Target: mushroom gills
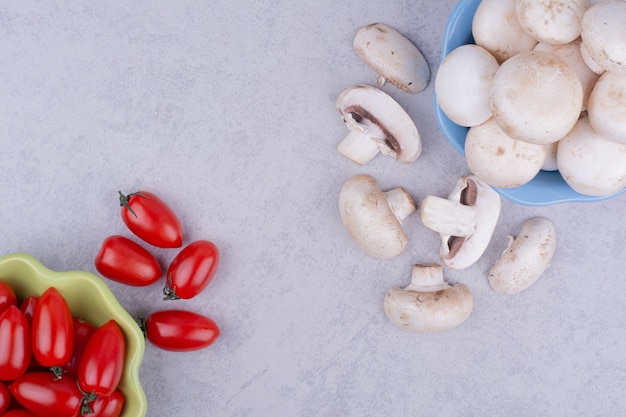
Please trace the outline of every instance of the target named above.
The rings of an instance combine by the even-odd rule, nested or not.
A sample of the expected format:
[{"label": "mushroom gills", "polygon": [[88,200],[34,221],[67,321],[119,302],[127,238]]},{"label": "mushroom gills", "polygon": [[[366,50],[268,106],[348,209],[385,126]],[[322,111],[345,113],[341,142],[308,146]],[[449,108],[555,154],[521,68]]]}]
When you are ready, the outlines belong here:
[{"label": "mushroom gills", "polygon": [[489,243],[500,213],[500,196],[496,192],[474,175],[467,175],[459,179],[455,188],[447,199],[435,196],[428,196],[423,199],[420,212],[422,223],[428,228],[440,234],[441,240],[440,256],[445,265],[453,269],[463,269],[468,267],[479,259]]}]

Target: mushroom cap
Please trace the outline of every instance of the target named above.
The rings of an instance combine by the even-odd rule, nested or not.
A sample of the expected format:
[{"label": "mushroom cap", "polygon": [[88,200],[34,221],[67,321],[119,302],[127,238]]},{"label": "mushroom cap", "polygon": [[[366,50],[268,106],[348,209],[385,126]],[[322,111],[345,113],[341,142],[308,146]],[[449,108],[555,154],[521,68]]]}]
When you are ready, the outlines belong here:
[{"label": "mushroom cap", "polygon": [[554,45],[559,45],[568,43],[578,38],[580,34],[581,22],[582,16],[588,7],[588,0],[516,0],[516,14],[520,24],[526,32],[539,42],[543,42]]},{"label": "mushroom cap", "polygon": [[488,281],[493,290],[502,294],[514,294],[526,289],[536,282],[550,265],[556,246],[556,234],[554,226],[547,218],[537,217],[529,220],[524,224],[516,238],[510,237],[510,244],[500,257],[491,268],[488,274]]},{"label": "mushroom cap", "polygon": [[497,59],[498,63],[502,63],[512,57],[522,52],[530,50],[536,45],[537,41],[531,36],[524,31],[517,18],[516,13],[516,0],[483,0],[479,4],[474,15],[472,23],[472,34],[476,44],[482,47],[492,54]]},{"label": "mushroom cap", "polygon": [[584,47],[592,60],[607,71],[626,73],[626,29],[626,2],[619,0],[607,0],[595,4],[588,8],[582,16],[581,25],[581,36]]},{"label": "mushroom cap", "polygon": [[468,131],[464,147],[467,164],[471,172],[489,185],[501,188],[510,188],[520,186],[529,182],[539,173],[545,161],[547,154],[547,145],[540,145],[528,143],[510,138],[500,127],[494,119],[492,117],[481,125],[472,127]]},{"label": "mushroom cap", "polygon": [[[445,331],[456,327],[463,323],[469,316],[473,308],[473,296],[465,284],[457,283],[451,286],[444,282],[442,277],[441,283],[433,288],[421,288],[412,283],[404,288],[394,287],[387,292],[384,301],[384,310],[387,317],[394,325],[404,330],[416,333],[428,333]],[[441,266],[433,265],[428,268],[438,268],[438,272],[433,272],[441,275]]]},{"label": "mushroom cap", "polygon": [[[353,177],[344,183],[339,195],[339,210],[343,224],[357,246],[369,256],[381,259],[387,259],[395,257],[404,251],[408,243],[408,238],[398,218],[392,209],[387,194],[381,191],[376,180],[368,175],[361,174]],[[406,200],[413,205],[412,212],[416,210],[415,205],[405,191]],[[406,204],[402,205],[404,213],[407,213]]]},{"label": "mushroom cap", "polygon": [[377,142],[382,152],[393,157],[402,162],[412,162],[418,159],[422,150],[422,141],[418,130],[412,119],[397,101],[383,91],[370,85],[360,84],[345,88],[338,96],[336,100],[336,107],[346,121],[349,116],[357,125],[347,124],[350,129],[359,129],[373,140]]},{"label": "mushroom cap", "polygon": [[562,45],[552,45],[541,42],[533,49],[552,53],[568,64],[578,77],[583,91],[583,98],[581,110],[586,111],[589,97],[600,75],[591,69],[587,64],[582,56],[581,43],[581,38],[577,39],[569,43]]},{"label": "mushroom cap", "polygon": [[617,143],[626,144],[626,73],[620,73],[607,71],[600,77],[592,91],[589,100],[588,112],[589,121],[594,130],[595,130],[606,139]]},{"label": "mushroom cap", "polygon": [[446,115],[455,123],[462,126],[474,126],[482,123],[491,117],[491,110],[489,106],[489,95],[493,78],[499,66],[495,58],[482,47],[470,43],[456,48],[443,60],[437,72],[435,83],[435,88],[438,104]]},{"label": "mushroom cap", "polygon": [[356,53],[365,63],[384,79],[399,89],[409,93],[416,93],[424,89],[428,84],[430,77],[430,69],[424,57],[417,47],[406,37],[393,28],[382,23],[375,23],[363,27],[358,30],[353,41],[353,46]]},{"label": "mushroom cap", "polygon": [[516,55],[502,64],[494,77],[490,98],[490,103],[494,118],[506,134],[511,138],[537,144],[546,144],[560,140],[573,126],[581,113],[583,94],[582,87],[577,75],[564,61],[551,53],[533,50]]},{"label": "mushroom cap", "polygon": [[588,117],[582,117],[568,135],[559,141],[557,153],[557,163],[561,175],[570,187],[581,194],[595,196],[609,196],[623,189],[626,185],[626,145],[607,140],[592,128]]}]

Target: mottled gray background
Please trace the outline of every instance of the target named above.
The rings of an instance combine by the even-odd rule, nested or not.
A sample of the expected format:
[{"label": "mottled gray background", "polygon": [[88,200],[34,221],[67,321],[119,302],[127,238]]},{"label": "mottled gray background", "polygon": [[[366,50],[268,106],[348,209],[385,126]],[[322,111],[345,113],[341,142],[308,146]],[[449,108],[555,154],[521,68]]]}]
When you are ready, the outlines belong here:
[{"label": "mottled gray background", "polygon": [[[222,329],[222,337],[207,350],[185,354],[167,353],[148,345],[140,373],[149,403],[148,416],[195,415],[232,416],[622,416],[626,383],[626,308],[624,196],[598,203],[527,208],[504,200],[502,214],[489,249],[477,264],[464,271],[444,270],[447,280],[466,283],[475,296],[475,311],[461,327],[443,334],[417,335],[403,332],[389,324],[381,308],[388,287],[408,284],[412,263],[438,262],[439,236],[423,227],[416,214],[405,221],[411,244],[401,256],[385,262],[368,258],[358,250],[342,227],[337,208],[338,189],[350,176],[364,172],[376,177],[384,189],[403,185],[418,203],[426,194],[446,195],[467,166],[438,131],[433,109],[433,82],[423,93],[411,95],[384,87],[413,117],[424,139],[423,156],[408,166],[380,156],[362,168],[341,157],[334,148],[347,132],[335,108],[334,99],[343,88],[356,83],[375,83],[375,76],[353,53],[352,40],[357,27],[379,21],[396,27],[421,48],[434,75],[440,59],[440,45],[447,17],[456,1],[187,1],[117,2],[4,1],[0,7],[0,255],[21,250],[32,254],[53,270],[94,270],[93,260],[104,237],[116,233],[131,236],[119,218],[117,191],[149,190],[158,194],[181,216],[187,244],[196,239],[212,239],[221,249],[224,259],[213,282],[201,296],[175,305],[214,317]],[[559,240],[552,266],[532,288],[515,296],[497,295],[489,287],[485,274],[505,246],[507,233],[516,233],[528,218],[541,215],[554,221]],[[122,304],[135,316],[174,306],[161,301],[161,283],[145,289],[109,283]],[[155,252],[164,266],[176,255],[175,249]]]}]

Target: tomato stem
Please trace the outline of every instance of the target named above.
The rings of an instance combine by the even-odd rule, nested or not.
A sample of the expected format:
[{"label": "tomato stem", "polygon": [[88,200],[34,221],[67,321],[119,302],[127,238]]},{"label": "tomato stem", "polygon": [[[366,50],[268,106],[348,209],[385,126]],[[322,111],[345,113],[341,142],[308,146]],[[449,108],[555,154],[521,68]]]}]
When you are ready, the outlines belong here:
[{"label": "tomato stem", "polygon": [[54,375],[54,381],[61,380],[63,375],[65,372],[60,366],[53,366],[49,368],[50,370]]},{"label": "tomato stem", "polygon": [[136,195],[148,198],[147,197],[139,191],[139,192],[132,193],[127,195],[125,195],[120,191],[118,189],[120,204],[121,207],[125,207],[127,209],[136,217],[138,217],[134,211],[129,205],[129,201],[131,197]]},{"label": "tomato stem", "polygon": [[88,394],[81,390],[79,385],[79,388],[84,395],[83,399],[82,400],[81,410],[80,412],[81,416],[85,416],[89,414],[93,414],[94,413],[93,409],[89,406],[89,404],[97,399],[97,395],[94,390]]},{"label": "tomato stem", "polygon": [[166,278],[166,284],[163,290],[164,297],[163,300],[176,300],[181,298],[176,294],[176,286],[172,286],[172,278],[169,274]]}]

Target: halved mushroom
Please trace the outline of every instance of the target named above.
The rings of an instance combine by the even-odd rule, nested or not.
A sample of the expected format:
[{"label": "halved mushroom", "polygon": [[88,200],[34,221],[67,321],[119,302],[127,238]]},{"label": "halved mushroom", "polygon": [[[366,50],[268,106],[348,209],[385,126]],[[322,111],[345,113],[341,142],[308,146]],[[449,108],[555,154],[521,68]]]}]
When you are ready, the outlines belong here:
[{"label": "halved mushroom", "polygon": [[472,34],[476,44],[484,48],[492,54],[500,64],[519,53],[531,50],[538,41],[524,31],[517,18],[516,13],[516,0],[482,0],[479,4],[474,15],[472,23]]},{"label": "halved mushroom", "polygon": [[355,35],[353,46],[357,55],[379,75],[377,83],[380,87],[387,81],[399,89],[409,93],[416,93],[424,89],[428,84],[430,77],[430,69],[424,57],[417,47],[406,37],[390,26],[380,23],[375,23],[360,28]]},{"label": "halved mushroom", "polygon": [[504,62],[497,71],[493,81],[490,100],[493,116],[506,134],[512,138],[536,144],[548,144],[561,139],[575,124],[580,114],[582,107],[583,93],[581,83],[576,74],[564,61],[551,53],[533,50],[521,53]]},{"label": "halved mushroom", "polygon": [[489,185],[501,188],[510,188],[520,186],[529,182],[539,173],[546,159],[547,153],[547,145],[539,145],[513,139],[508,136],[500,127],[492,117],[481,125],[471,127],[467,134],[464,149],[467,164],[471,172]]},{"label": "halved mushroom", "polygon": [[561,175],[570,187],[581,194],[595,196],[609,196],[623,189],[626,185],[626,144],[609,141],[592,128],[589,118],[585,116],[578,121],[575,126],[564,138],[560,140],[557,152],[557,164]]},{"label": "halved mushroom", "polygon": [[569,43],[579,37],[580,33],[582,14],[589,8],[588,0],[516,0],[516,14],[520,24],[528,34],[538,41],[547,43],[553,45],[560,45]]},{"label": "halved mushroom", "polygon": [[381,259],[388,259],[397,256],[404,251],[408,243],[408,238],[401,224],[404,219],[417,210],[414,202],[402,186],[385,192],[380,191],[377,181],[373,177],[361,174],[353,177],[344,183],[339,196],[339,209],[343,224],[357,246],[369,256]]},{"label": "halved mushroom", "polygon": [[411,283],[405,288],[393,287],[387,293],[384,300],[384,310],[387,317],[393,324],[401,329],[416,333],[428,333],[445,331],[456,327],[463,323],[469,316],[473,308],[473,297],[470,291],[464,284],[458,283],[451,285],[444,281],[441,265],[413,265]]},{"label": "halved mushroom", "polygon": [[509,236],[509,243],[502,255],[494,264],[488,274],[488,281],[493,290],[502,294],[512,294],[517,293],[529,287],[536,282],[549,266],[556,248],[556,235],[554,225],[548,219],[537,217],[529,220],[524,224],[517,237]]},{"label": "halved mushroom", "polygon": [[582,17],[581,24],[582,52],[589,62],[590,67],[597,70],[596,65],[604,70],[617,72],[626,73],[626,3],[622,0],[608,0],[599,2],[588,8]]},{"label": "halved mushroom", "polygon": [[462,126],[474,126],[482,123],[491,117],[491,110],[489,104],[489,96],[493,78],[499,66],[495,58],[482,47],[470,43],[456,48],[443,60],[437,72],[435,82],[435,90],[438,104],[446,115],[455,123]]},{"label": "halved mushroom", "polygon": [[589,122],[594,129],[606,139],[617,143],[626,144],[626,73],[620,73],[607,71],[600,77],[592,91],[589,99],[588,112]]},{"label": "halved mushroom", "polygon": [[466,175],[459,179],[450,195],[447,199],[430,195],[423,199],[420,212],[422,223],[428,228],[440,234],[441,239],[440,256],[444,264],[451,269],[463,269],[469,267],[481,257],[489,243],[499,217],[501,204],[500,195],[484,182],[474,175]]},{"label": "halved mushroom", "polygon": [[339,95],[336,101],[336,106],[350,132],[344,140],[338,145],[337,149],[340,154],[360,165],[367,163],[380,152],[406,163],[414,162],[420,155],[422,150],[422,142],[417,128],[408,113],[390,96],[376,87],[361,84],[346,88]]}]

